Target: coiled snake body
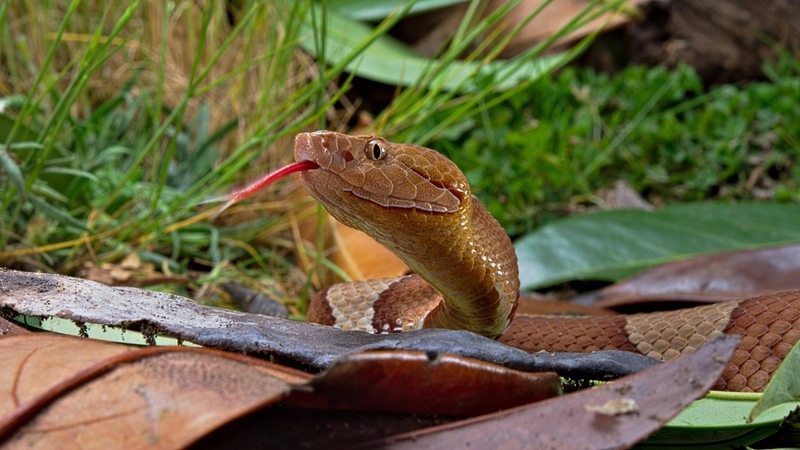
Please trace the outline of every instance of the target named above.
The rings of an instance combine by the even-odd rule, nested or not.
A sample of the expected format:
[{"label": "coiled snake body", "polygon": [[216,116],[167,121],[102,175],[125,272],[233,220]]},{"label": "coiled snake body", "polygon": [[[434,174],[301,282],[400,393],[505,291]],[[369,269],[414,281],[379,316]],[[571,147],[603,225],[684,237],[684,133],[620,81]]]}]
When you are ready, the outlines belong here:
[{"label": "coiled snake body", "polygon": [[338,284],[318,293],[309,307],[309,320],[348,329],[376,332],[388,332],[434,327],[471,330],[528,351],[584,351],[614,349],[633,351],[666,360],[698,347],[716,334],[738,334],[744,337],[716,387],[729,390],[761,391],[779,364],[800,336],[800,292],[788,292],[736,302],[727,302],[674,311],[620,316],[582,317],[514,315],[519,289],[517,261],[513,246],[501,226],[473,196],[464,174],[447,158],[433,150],[410,144],[396,144],[374,136],[354,136],[325,131],[298,134],[295,143],[295,163],[233,196],[236,202],[271,181],[296,170],[307,189],[335,218],[349,226],[364,231],[398,255],[416,274],[398,278]]}]

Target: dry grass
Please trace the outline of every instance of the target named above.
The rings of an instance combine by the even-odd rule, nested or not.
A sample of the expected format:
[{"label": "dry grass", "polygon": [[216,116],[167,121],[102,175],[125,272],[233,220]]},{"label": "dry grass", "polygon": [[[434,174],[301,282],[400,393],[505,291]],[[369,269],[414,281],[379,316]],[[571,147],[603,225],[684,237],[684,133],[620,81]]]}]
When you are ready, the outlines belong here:
[{"label": "dry grass", "polygon": [[[135,96],[151,90],[166,109],[176,109],[192,84],[193,72],[209,69],[206,82],[193,88],[195,92],[188,102],[186,116],[193,117],[201,105],[207,105],[210,111],[210,129],[216,129],[233,118],[239,118],[236,132],[226,137],[224,148],[234,149],[246,143],[263,126],[262,117],[271,115],[269,110],[281,104],[317,72],[314,60],[296,49],[289,60],[277,49],[295,46],[282,24],[290,12],[286,2],[265,2],[247,27],[226,46],[226,41],[243,12],[232,9],[232,2],[210,2],[213,8],[208,23],[204,25],[204,12],[193,2],[144,1],[113,43],[118,48],[89,80],[81,95],[71,106],[74,117],[84,117],[96,107],[118,95],[131,80],[136,80],[131,94]],[[13,37],[2,49],[0,72],[0,96],[30,92],[37,76],[45,65],[46,57],[67,8],[66,2],[52,1],[46,6],[37,1],[10,3],[7,15],[7,35]],[[83,2],[75,12],[55,52],[48,76],[56,79],[56,90],[63,92],[76,75],[78,63],[90,44],[96,29],[110,30],[128,6],[127,2],[109,2],[94,0]],[[46,83],[38,88],[45,107],[53,107]]]}]

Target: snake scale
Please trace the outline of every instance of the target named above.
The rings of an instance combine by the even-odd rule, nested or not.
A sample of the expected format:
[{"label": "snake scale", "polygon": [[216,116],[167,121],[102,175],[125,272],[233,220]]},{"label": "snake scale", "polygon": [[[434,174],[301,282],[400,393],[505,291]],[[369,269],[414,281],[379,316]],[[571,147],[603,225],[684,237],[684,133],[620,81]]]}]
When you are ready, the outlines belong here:
[{"label": "snake scale", "polygon": [[500,225],[472,194],[465,176],[454,163],[434,150],[411,144],[396,144],[376,136],[355,136],[327,131],[297,134],[294,151],[296,162],[231,195],[229,204],[243,199],[277,179],[296,171],[312,196],[322,203],[329,213],[344,224],[365,232],[399,256],[415,273],[404,277],[336,284],[316,294],[309,307],[308,320],[345,329],[382,333],[434,327],[470,330],[527,351],[586,351],[615,349],[636,352],[667,361],[700,346],[719,333],[744,336],[715,388],[736,391],[761,391],[792,346],[800,339],[800,291],[788,291],[740,301],[726,302],[673,311],[611,316],[552,316],[514,315],[519,293],[517,258],[510,240]]}]

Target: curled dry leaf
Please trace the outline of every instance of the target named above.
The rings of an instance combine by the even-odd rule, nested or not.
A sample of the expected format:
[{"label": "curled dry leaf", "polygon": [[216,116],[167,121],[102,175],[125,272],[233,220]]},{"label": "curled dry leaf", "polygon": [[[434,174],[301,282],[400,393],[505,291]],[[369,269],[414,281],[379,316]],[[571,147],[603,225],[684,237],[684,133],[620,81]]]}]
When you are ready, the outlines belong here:
[{"label": "curled dry leaf", "polygon": [[4,387],[0,404],[0,442],[11,447],[42,448],[83,447],[106,448],[174,448],[185,447],[226,422],[281,399],[289,392],[289,384],[307,380],[306,374],[255,359],[212,350],[181,347],[154,347],[144,349],[52,334],[29,334],[0,338],[0,352],[5,357],[0,372],[0,386]]},{"label": "curled dry leaf", "polygon": [[594,306],[607,308],[656,301],[681,301],[704,302],[746,299],[772,291],[800,289],[800,244],[752,250],[741,250],[704,255],[655,267],[599,291],[595,297]]},{"label": "curled dry leaf", "polygon": [[560,377],[553,372],[527,373],[472,359],[453,355],[408,351],[373,351],[343,357],[309,383],[315,393],[339,405],[384,411],[469,416],[488,413],[552,397],[561,394]]}]

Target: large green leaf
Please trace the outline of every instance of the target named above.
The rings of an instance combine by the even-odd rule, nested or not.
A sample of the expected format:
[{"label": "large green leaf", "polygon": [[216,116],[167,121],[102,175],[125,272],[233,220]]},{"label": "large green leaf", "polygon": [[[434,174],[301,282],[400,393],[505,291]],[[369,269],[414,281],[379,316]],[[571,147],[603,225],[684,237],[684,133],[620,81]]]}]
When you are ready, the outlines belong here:
[{"label": "large green leaf", "polygon": [[[422,78],[439,61],[420,56],[406,45],[387,35],[374,36],[375,31],[372,27],[346,17],[330,8],[326,10],[313,4],[308,10],[301,33],[300,44],[302,48],[333,65],[346,61],[353,55],[359,55],[346,65],[346,70],[355,73],[361,77],[391,85],[411,86]],[[558,66],[571,56],[560,54],[525,60],[510,60],[485,62],[477,61],[454,61],[439,71],[436,78],[446,90],[459,89],[469,91],[479,90],[486,79],[492,78],[492,88],[499,91],[513,87],[522,81],[536,78]],[[317,45],[316,33],[322,33],[322,46]]]},{"label": "large green leaf", "polygon": [[541,228],[517,241],[515,245],[519,259],[521,285],[523,289],[533,289],[571,280],[597,280],[616,281],[649,267],[704,253],[800,242],[800,204],[740,203],[734,204],[705,202],[671,206],[655,212],[636,210],[621,210],[593,213],[569,218]]},{"label": "large green leaf", "polygon": [[653,446],[660,448],[670,447],[681,448],[732,448],[736,446],[743,446],[760,440],[776,432],[781,421],[785,417],[795,408],[800,406],[798,402],[781,404],[771,408],[751,423],[746,421],[751,409],[762,394],[745,394],[713,391],[709,395],[696,401],[669,422],[665,427],[654,434],[643,443],[642,448]]},{"label": "large green leaf", "polygon": [[792,412],[800,408],[800,379],[796,376],[800,371],[800,343],[797,343],[774,373],[764,393],[747,393],[712,391],[704,398],[694,402],[644,443],[643,448],[651,446],[663,447],[722,448],[743,447],[758,441],[778,431],[781,421],[787,419]]}]

